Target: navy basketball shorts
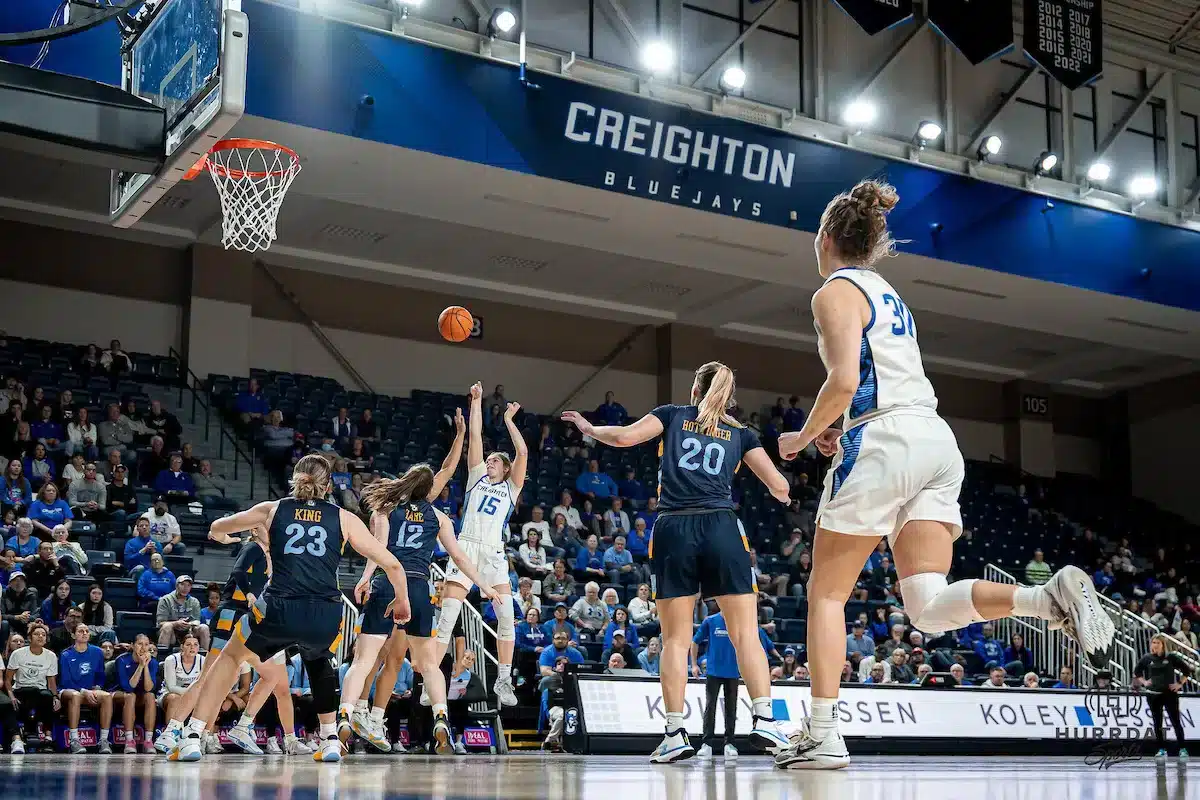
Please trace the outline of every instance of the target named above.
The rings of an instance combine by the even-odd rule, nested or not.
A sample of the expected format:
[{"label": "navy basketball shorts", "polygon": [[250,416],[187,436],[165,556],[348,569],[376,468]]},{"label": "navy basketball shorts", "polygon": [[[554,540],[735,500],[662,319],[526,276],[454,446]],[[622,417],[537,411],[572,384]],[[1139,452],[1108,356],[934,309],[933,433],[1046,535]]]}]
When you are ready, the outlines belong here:
[{"label": "navy basketball shorts", "polygon": [[740,521],[732,510],[709,510],[662,512],[656,521],[650,551],[653,598],[668,599],[699,594],[704,598],[757,593],[749,555],[749,545]]},{"label": "navy basketball shorts", "polygon": [[213,655],[223,650],[233,636],[242,617],[248,613],[248,609],[244,604],[232,602],[221,602],[213,619],[212,636],[209,652]]},{"label": "navy basketball shorts", "polygon": [[334,600],[317,599],[279,598],[268,595],[259,599],[246,615],[242,617],[236,631],[239,638],[251,652],[265,662],[276,654],[292,646],[298,646],[303,660],[331,657],[340,646],[343,634],[343,604]]},{"label": "navy basketball shorts", "polygon": [[387,607],[394,599],[395,593],[390,581],[385,574],[376,574],[372,580],[370,595],[360,618],[359,633],[370,635],[390,635],[394,628],[399,627],[409,635],[430,638],[434,625],[435,610],[430,594],[428,582],[414,573],[410,573],[407,582],[411,616],[408,623],[397,626],[390,615],[386,615]]}]

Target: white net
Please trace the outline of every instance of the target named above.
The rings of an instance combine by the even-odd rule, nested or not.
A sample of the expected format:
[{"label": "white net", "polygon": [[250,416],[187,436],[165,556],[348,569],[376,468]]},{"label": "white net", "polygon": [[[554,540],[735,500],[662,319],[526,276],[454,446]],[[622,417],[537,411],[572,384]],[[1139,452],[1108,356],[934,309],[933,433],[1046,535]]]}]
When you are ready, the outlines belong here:
[{"label": "white net", "polygon": [[247,142],[246,146],[218,147],[208,155],[206,165],[219,194],[223,214],[222,243],[224,248],[254,252],[268,249],[277,237],[276,225],[280,208],[289,187],[302,167],[294,153],[276,146],[261,147]]}]

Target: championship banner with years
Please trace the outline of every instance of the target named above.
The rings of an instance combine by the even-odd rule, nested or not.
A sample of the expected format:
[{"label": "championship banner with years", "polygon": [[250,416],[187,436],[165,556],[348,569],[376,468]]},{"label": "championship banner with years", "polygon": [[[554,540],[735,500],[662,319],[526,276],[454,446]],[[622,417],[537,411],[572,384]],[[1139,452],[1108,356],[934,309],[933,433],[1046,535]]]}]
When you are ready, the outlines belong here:
[{"label": "championship banner with years", "polygon": [[1011,0],[927,0],[926,6],[928,22],[964,56],[973,66],[1002,54],[1014,46],[1012,10]]},{"label": "championship banner with years", "polygon": [[892,27],[912,19],[914,14],[913,0],[834,0],[836,4],[868,34],[873,35]]},{"label": "championship banner with years", "polygon": [[1041,69],[1070,90],[1076,90],[1100,77],[1103,69],[1103,36],[1101,0],[1024,0],[1024,24],[1023,35],[1025,52]]}]

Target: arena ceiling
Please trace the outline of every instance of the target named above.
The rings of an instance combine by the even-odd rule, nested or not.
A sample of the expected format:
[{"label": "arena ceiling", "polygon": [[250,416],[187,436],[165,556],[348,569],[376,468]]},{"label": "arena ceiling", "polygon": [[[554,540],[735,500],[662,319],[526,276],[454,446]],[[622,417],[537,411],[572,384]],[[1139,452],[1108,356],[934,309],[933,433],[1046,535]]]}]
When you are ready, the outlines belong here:
[{"label": "arena ceiling", "polygon": [[[304,155],[304,168],[285,204],[279,222],[279,240],[265,258],[268,262],[393,284],[427,288],[595,317],[659,324],[678,322],[713,328],[723,337],[811,351],[815,342],[808,299],[821,280],[816,273],[811,234],[605,192],[255,118],[245,118],[235,133],[285,142]],[[901,255],[882,267],[916,313],[923,353],[933,370],[1002,381],[1023,377],[1099,394],[1200,369],[1200,314],[921,257]],[[0,214],[6,218],[178,246],[219,242],[219,207],[210,181],[178,185],[137,229],[120,231],[107,227],[107,172],[0,149],[0,171],[6,175]]]}]

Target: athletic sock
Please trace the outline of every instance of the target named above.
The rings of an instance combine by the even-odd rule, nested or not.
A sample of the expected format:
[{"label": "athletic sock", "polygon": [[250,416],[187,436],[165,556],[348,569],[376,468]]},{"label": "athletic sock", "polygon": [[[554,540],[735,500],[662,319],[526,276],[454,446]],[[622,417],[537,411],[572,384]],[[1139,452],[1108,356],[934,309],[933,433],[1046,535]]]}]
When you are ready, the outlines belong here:
[{"label": "athletic sock", "polygon": [[763,697],[752,699],[752,712],[753,716],[765,720],[774,721],[772,697]]},{"label": "athletic sock", "polygon": [[109,735],[109,729],[101,728],[99,732],[99,741],[102,743],[108,741]]},{"label": "athletic sock", "polygon": [[369,706],[368,700],[360,699],[355,703],[354,708],[354,712],[362,712],[367,713]]},{"label": "athletic sock", "polygon": [[498,679],[501,681],[510,681],[511,679],[512,666],[509,664],[498,664]]},{"label": "athletic sock", "polygon": [[79,733],[77,728],[69,728],[69,740],[79,740]]},{"label": "athletic sock", "polygon": [[681,712],[666,712],[665,730],[669,734],[683,728],[683,722],[684,714]]},{"label": "athletic sock", "polygon": [[448,714],[448,704],[443,702],[444,703],[438,703],[432,704],[432,710],[435,717],[446,717]]},{"label": "athletic sock", "polygon": [[1014,616],[1034,617],[1046,620],[1053,620],[1055,616],[1053,600],[1043,586],[1034,587],[1018,587],[1014,592],[1012,612]]},{"label": "athletic sock", "polygon": [[297,741],[297,738],[294,732],[289,733],[285,733],[284,738],[284,742],[285,746]]},{"label": "athletic sock", "polygon": [[333,738],[337,736],[337,728],[336,723],[320,723],[319,732],[320,738],[324,740],[325,739]]},{"label": "athletic sock", "polygon": [[372,721],[382,722],[385,716],[385,708],[381,707],[372,707],[370,711],[370,717]]},{"label": "athletic sock", "polygon": [[813,696],[812,701],[810,720],[810,732],[814,739],[823,740],[828,734],[838,731],[838,724],[836,714],[836,708],[837,702],[836,698],[825,698]]},{"label": "athletic sock", "polygon": [[237,727],[248,729],[252,727],[255,719],[247,714],[243,713],[237,724]]},{"label": "athletic sock", "polygon": [[344,714],[348,716],[352,715],[354,711],[354,704],[348,703],[341,703],[339,707],[339,714]]},{"label": "athletic sock", "polygon": [[208,723],[193,716],[191,720],[188,723],[186,728],[188,737],[201,737],[207,727]]},{"label": "athletic sock", "polygon": [[178,720],[173,719],[168,722],[165,732],[173,732],[178,733],[182,731],[184,727],[184,723]]}]

